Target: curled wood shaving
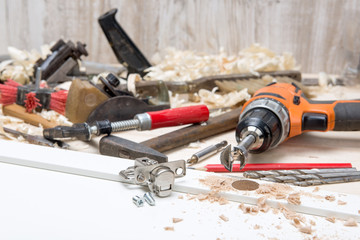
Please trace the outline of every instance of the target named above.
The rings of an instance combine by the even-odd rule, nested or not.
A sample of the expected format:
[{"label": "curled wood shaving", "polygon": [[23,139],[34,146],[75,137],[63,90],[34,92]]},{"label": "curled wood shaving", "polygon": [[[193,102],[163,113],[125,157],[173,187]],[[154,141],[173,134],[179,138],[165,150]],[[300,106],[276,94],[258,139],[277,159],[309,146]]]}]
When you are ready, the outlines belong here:
[{"label": "curled wood shaving", "polygon": [[272,71],[297,69],[295,61],[291,53],[285,53],[278,55],[268,49],[257,44],[252,44],[254,45],[240,51],[237,56],[229,56],[221,49],[219,55],[211,55],[202,53],[198,53],[190,51],[180,51],[173,48],[168,48],[164,50],[164,52],[156,54],[151,60],[156,64],[146,70],[148,72],[145,77],[146,80],[159,80],[159,79],[167,81],[188,81],[205,76],[238,73],[252,73],[257,76],[259,71]]},{"label": "curled wood shaving", "polygon": [[341,201],[343,200],[338,200],[338,205],[346,205],[348,203],[343,201]]},{"label": "curled wood shaving", "polygon": [[223,220],[224,222],[228,222],[229,220],[229,218],[224,215],[220,215],[219,218]]}]

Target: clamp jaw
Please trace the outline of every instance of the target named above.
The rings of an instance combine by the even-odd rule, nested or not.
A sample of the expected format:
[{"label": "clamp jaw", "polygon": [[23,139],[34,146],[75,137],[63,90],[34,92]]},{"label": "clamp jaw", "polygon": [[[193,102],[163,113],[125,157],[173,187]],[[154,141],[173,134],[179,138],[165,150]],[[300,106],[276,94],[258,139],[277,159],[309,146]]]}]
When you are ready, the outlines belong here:
[{"label": "clamp jaw", "polygon": [[134,166],[129,167],[125,170],[122,170],[119,174],[124,181],[131,183],[141,185],[148,186],[151,192],[155,193],[158,197],[165,197],[171,194],[175,178],[183,177],[186,173],[186,165],[184,160],[172,161],[173,162],[158,163],[157,161],[147,158],[136,158],[135,161]]}]

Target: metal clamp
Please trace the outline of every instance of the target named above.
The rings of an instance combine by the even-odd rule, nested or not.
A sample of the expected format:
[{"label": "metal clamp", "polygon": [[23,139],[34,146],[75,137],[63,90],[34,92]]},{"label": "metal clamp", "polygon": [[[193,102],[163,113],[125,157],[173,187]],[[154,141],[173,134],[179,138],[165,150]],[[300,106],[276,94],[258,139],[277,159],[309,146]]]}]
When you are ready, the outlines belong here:
[{"label": "metal clamp", "polygon": [[173,162],[158,163],[157,161],[147,158],[136,158],[135,161],[134,166],[129,167],[125,170],[120,171],[120,176],[127,182],[136,184],[141,185],[147,185],[151,192],[155,193],[158,197],[165,197],[170,195],[172,190],[175,178],[183,177],[186,173],[186,165],[184,160],[172,161]]}]

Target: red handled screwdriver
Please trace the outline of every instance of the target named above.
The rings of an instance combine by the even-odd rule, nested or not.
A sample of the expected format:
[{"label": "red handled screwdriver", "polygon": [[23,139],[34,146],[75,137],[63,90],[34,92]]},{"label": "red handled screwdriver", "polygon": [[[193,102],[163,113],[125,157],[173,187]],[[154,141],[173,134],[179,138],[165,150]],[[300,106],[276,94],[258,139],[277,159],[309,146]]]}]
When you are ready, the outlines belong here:
[{"label": "red handled screwdriver", "polygon": [[135,129],[141,131],[146,130],[150,130],[158,128],[182,125],[207,121],[209,117],[209,111],[206,105],[196,105],[194,106],[183,107],[144,113],[135,115],[134,119],[115,122],[110,122],[109,120],[97,121],[96,120],[92,126],[86,123],[73,124],[71,127],[67,126],[59,126],[52,128],[44,129],[43,136],[48,139],[53,139],[70,138],[75,137],[80,140],[89,141],[92,135],[111,134],[112,132],[116,132]]}]

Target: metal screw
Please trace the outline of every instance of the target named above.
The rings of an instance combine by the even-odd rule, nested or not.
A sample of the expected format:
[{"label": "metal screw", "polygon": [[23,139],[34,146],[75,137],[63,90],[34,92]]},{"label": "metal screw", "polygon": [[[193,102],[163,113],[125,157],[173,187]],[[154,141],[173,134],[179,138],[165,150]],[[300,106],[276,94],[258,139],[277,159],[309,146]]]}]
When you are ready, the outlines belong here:
[{"label": "metal screw", "polygon": [[134,204],[138,207],[142,207],[144,204],[144,202],[143,198],[142,198],[138,196],[134,196],[132,199]]},{"label": "metal screw", "polygon": [[139,173],[138,177],[137,175],[137,180],[139,183],[143,183],[145,180],[145,176],[141,173]]},{"label": "metal screw", "polygon": [[146,192],[143,197],[146,202],[151,206],[155,206],[155,200],[151,192]]}]

